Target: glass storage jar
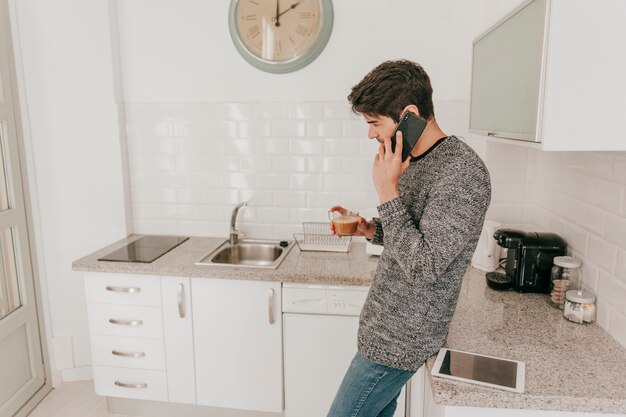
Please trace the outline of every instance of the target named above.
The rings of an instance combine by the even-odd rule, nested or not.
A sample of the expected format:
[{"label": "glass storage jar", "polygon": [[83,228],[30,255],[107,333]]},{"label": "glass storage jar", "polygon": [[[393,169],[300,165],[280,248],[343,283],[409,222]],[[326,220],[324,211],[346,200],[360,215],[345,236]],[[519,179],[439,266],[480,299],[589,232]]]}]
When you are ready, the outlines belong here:
[{"label": "glass storage jar", "polygon": [[583,290],[571,290],[566,292],[566,299],[564,305],[564,310],[563,314],[566,319],[573,322],[581,324],[582,323],[592,323],[595,321],[596,313],[595,296],[590,292]]},{"label": "glass storage jar", "polygon": [[553,259],[553,266],[551,270],[551,290],[549,302],[552,307],[563,309],[567,291],[570,290],[576,290],[581,288],[581,278],[580,267],[582,263],[579,259],[569,256],[558,256]]}]

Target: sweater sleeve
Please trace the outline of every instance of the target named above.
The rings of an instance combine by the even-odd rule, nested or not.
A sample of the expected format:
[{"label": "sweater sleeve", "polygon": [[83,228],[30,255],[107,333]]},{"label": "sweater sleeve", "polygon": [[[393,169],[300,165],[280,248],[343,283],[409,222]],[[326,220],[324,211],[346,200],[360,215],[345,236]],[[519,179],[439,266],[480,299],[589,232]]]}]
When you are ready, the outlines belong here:
[{"label": "sweater sleeve", "polygon": [[451,173],[431,191],[421,218],[414,219],[403,203],[402,196],[381,204],[378,208],[385,238],[385,249],[397,261],[407,280],[423,280],[433,283],[446,270],[471,239],[475,239],[480,233],[491,196],[489,174],[484,170],[477,169],[470,172],[460,170],[455,173]]},{"label": "sweater sleeve", "polygon": [[383,228],[381,223],[380,218],[375,217],[371,219],[375,226],[375,231],[373,236],[372,239],[368,239],[372,244],[379,245],[383,246],[383,236],[384,238]]}]

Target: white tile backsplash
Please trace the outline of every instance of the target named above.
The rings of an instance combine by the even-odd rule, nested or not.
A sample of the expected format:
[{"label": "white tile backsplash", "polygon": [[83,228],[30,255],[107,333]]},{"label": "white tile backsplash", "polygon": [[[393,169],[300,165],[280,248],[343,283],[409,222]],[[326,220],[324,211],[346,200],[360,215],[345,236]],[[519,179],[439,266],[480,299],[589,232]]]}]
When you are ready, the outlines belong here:
[{"label": "white tile backsplash", "polygon": [[609,180],[612,174],[613,158],[612,154],[605,152],[586,152],[584,157],[582,169],[583,172],[588,175],[595,178]]},{"label": "white tile backsplash", "polygon": [[[547,152],[531,149],[528,154],[528,170],[537,173],[527,185],[529,198],[525,206],[524,220],[527,227],[559,233],[568,243],[569,252],[583,261],[583,286],[597,295],[598,315],[597,323],[626,346],[626,330],[624,326],[626,299],[626,223],[624,208],[625,189],[624,182],[626,156],[624,152]],[[501,156],[506,160],[506,153]]]},{"label": "white tile backsplash", "polygon": [[616,270],[615,272],[618,279],[624,284],[626,284],[626,251],[622,250],[621,250],[619,251],[618,252],[618,257],[616,266]]},{"label": "white tile backsplash", "polygon": [[617,257],[617,247],[592,235],[589,239],[587,256],[604,269],[609,272],[613,273],[615,269],[615,264]]},{"label": "white tile backsplash", "polygon": [[597,206],[603,210],[619,214],[621,213],[623,196],[625,187],[623,185],[601,180],[597,180],[595,183],[595,190],[593,198]]},{"label": "white tile backsplash", "polygon": [[289,105],[289,119],[314,120],[321,120],[323,117],[323,107],[322,103],[296,103]]},{"label": "white tile backsplash", "polygon": [[614,164],[612,176],[613,181],[622,184],[626,184],[626,156],[616,156],[614,160]]},{"label": "white tile backsplash", "polygon": [[[377,197],[371,181],[371,165],[378,143],[367,138],[367,125],[351,111],[347,102],[235,103],[129,104],[126,108],[128,142],[130,195],[135,233],[227,236],[231,209],[240,201],[250,201],[250,206],[242,211],[239,227],[247,237],[288,238],[306,221],[326,221],[328,207],[339,204],[372,216],[376,213]],[[445,132],[461,136],[485,161],[491,173],[493,192],[488,218],[502,222],[504,226],[556,232],[568,242],[570,253],[582,259],[584,285],[598,295],[598,323],[622,343],[626,344],[626,153],[598,152],[546,152],[483,139],[467,133],[468,104],[465,100],[434,103],[437,119]]]}]

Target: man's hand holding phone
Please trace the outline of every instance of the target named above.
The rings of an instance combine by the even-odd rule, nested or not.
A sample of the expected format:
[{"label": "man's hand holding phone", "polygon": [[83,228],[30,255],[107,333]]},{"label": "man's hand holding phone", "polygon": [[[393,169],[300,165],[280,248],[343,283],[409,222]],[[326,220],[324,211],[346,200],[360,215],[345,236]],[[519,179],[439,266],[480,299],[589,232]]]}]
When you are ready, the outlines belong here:
[{"label": "man's hand holding phone", "polygon": [[409,157],[404,161],[401,159],[403,144],[402,132],[398,131],[396,134],[396,143],[395,152],[392,151],[391,138],[385,138],[383,143],[379,144],[379,149],[374,160],[372,174],[373,181],[381,204],[396,198],[400,195],[398,188],[399,179],[402,173],[409,165]]}]

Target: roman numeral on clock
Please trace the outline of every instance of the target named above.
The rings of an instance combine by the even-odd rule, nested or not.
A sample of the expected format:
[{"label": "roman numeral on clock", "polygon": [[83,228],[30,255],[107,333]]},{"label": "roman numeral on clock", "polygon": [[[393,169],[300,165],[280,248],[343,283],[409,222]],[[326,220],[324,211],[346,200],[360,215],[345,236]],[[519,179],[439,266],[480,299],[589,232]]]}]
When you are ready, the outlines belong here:
[{"label": "roman numeral on clock", "polygon": [[259,25],[254,25],[248,29],[248,34],[253,38],[259,35],[261,31]]},{"label": "roman numeral on clock", "polygon": [[308,29],[305,27],[301,25],[298,25],[296,29],[296,33],[302,36],[306,36],[308,33]]}]

